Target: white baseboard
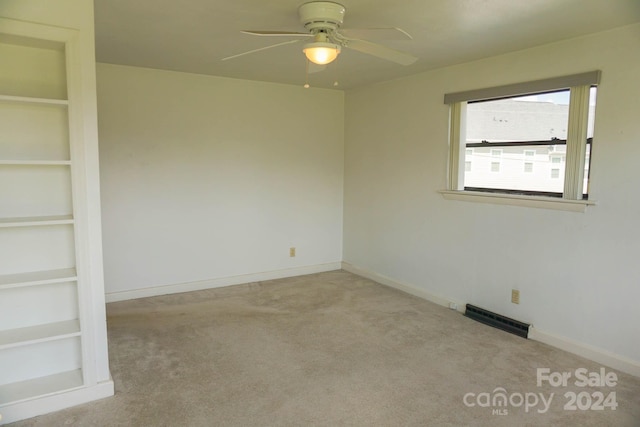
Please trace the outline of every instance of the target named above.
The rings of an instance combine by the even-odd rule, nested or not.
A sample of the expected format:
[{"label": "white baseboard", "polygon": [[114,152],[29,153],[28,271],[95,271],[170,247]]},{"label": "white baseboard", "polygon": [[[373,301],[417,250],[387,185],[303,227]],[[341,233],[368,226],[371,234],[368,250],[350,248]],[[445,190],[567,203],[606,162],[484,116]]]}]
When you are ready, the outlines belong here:
[{"label": "white baseboard", "polygon": [[402,283],[386,276],[381,275],[377,273],[351,264],[346,262],[342,262],[342,269],[352,273],[372,280],[385,285],[402,291],[445,307],[450,308],[452,303],[456,305],[458,311],[464,313],[464,303],[426,291],[414,285]]},{"label": "white baseboard", "polygon": [[48,396],[35,398],[7,405],[0,408],[0,414],[2,417],[0,424],[10,423],[57,411],[114,395],[114,384],[112,380],[108,380],[89,387],[83,387],[68,391],[56,393]]},{"label": "white baseboard", "polygon": [[336,270],[341,268],[341,262],[334,262],[332,263],[320,264],[280,270],[212,279],[200,281],[168,285],[116,292],[106,294],[105,298],[107,303],[148,297],[202,290],[262,281],[305,275]]},{"label": "white baseboard", "polygon": [[563,337],[539,330],[532,326],[529,331],[529,339],[535,340],[596,362],[628,374],[638,377],[640,377],[640,363],[631,359],[585,344]]},{"label": "white baseboard", "polygon": [[[529,339],[535,340],[596,362],[636,377],[640,377],[640,362],[594,347],[563,337],[539,330],[532,326],[529,331]],[[372,271],[343,262],[341,268],[352,273],[372,280],[387,286],[398,289],[410,294],[427,300],[442,306],[450,307],[450,303],[456,303],[458,311],[464,313],[466,302],[456,301],[421,289],[414,285],[399,282],[395,280]]]}]

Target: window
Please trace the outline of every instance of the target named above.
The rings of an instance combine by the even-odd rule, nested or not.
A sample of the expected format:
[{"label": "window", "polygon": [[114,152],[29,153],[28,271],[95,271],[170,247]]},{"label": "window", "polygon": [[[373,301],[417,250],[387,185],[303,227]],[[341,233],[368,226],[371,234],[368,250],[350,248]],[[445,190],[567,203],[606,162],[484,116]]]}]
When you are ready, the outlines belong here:
[{"label": "window", "polygon": [[472,163],[473,153],[473,149],[467,148],[465,151],[465,172],[471,172],[472,168]]},{"label": "window", "polygon": [[523,169],[524,173],[533,173],[534,164],[536,151],[534,150],[524,150],[524,167]]},{"label": "window", "polygon": [[[451,112],[449,190],[489,193],[517,194],[527,196],[547,196],[572,200],[588,200],[589,156],[592,152],[596,86],[599,82],[600,71],[512,85],[444,95],[445,103],[449,104]],[[469,149],[473,150],[474,172],[470,174],[466,162],[470,161],[467,154]],[[461,158],[460,154],[464,148],[465,156]],[[462,170],[462,160],[466,164]]]}]

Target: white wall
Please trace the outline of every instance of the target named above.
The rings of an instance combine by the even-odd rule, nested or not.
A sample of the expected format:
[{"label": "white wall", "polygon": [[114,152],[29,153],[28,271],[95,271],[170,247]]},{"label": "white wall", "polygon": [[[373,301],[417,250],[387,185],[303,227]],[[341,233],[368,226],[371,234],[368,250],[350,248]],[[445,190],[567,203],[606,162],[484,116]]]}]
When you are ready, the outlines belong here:
[{"label": "white wall", "polygon": [[[637,116],[640,109],[640,24],[607,32],[437,70],[348,92],[345,101],[345,171],[344,262],[444,299],[471,303],[532,324],[537,330],[601,353],[611,353],[640,369],[640,274],[637,267],[640,250],[640,123]],[[582,213],[444,200],[437,191],[446,188],[448,137],[448,107],[443,104],[443,94],[600,69],[603,77],[598,92],[590,197],[599,204]],[[521,305],[514,305],[509,301],[512,287],[521,290]]]},{"label": "white wall", "polygon": [[[287,269],[316,268],[332,263],[333,270],[342,258],[344,96],[342,92],[299,87],[98,63],[98,97],[106,290],[108,294],[125,293],[146,288],[273,272],[284,276]],[[289,258],[289,247],[297,247],[297,257]],[[182,287],[171,287],[173,293]]]}]

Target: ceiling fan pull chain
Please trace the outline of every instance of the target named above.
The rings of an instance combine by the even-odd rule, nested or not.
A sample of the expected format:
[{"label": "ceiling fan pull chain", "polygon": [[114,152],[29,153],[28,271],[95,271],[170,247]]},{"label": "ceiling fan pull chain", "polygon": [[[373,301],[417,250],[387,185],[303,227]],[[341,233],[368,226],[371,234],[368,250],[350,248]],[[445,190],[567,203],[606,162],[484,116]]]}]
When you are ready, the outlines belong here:
[{"label": "ceiling fan pull chain", "polygon": [[307,90],[310,86],[308,82],[309,76],[309,63],[310,61],[306,58],[304,59],[306,60],[305,63],[306,64],[305,71],[305,83],[303,87]]}]

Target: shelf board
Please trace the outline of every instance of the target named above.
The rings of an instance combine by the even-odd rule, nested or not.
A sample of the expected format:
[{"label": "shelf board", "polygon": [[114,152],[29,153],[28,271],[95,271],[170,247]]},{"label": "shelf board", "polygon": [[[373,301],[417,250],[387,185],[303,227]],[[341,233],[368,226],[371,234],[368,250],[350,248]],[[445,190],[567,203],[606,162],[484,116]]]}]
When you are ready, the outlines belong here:
[{"label": "shelf board", "polygon": [[77,280],[76,268],[69,268],[67,269],[52,270],[5,275],[0,275],[0,290],[3,289],[41,285],[50,284],[69,282]]},{"label": "shelf board", "polygon": [[12,166],[10,165],[25,166],[60,166],[71,165],[71,160],[0,160],[0,165],[7,165]]},{"label": "shelf board", "polygon": [[69,371],[47,376],[9,384],[0,385],[0,409],[5,405],[10,403],[13,404],[25,400],[79,388],[83,386],[82,370],[77,370]]},{"label": "shelf board", "polygon": [[10,348],[40,343],[50,341],[75,337],[80,335],[80,326],[78,320],[63,321],[34,326],[0,331],[0,351]]},{"label": "shelf board", "polygon": [[69,104],[68,100],[58,99],[44,98],[26,97],[20,96],[0,95],[0,101],[22,103],[41,104],[58,105],[65,106]]},{"label": "shelf board", "polygon": [[13,218],[0,218],[0,228],[7,227],[22,227],[37,226],[56,225],[73,224],[74,222],[72,215],[62,215],[58,216],[27,217]]}]

